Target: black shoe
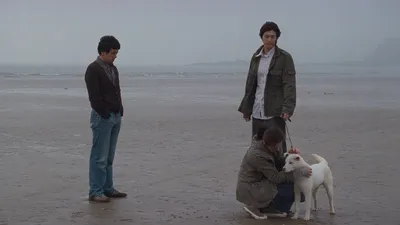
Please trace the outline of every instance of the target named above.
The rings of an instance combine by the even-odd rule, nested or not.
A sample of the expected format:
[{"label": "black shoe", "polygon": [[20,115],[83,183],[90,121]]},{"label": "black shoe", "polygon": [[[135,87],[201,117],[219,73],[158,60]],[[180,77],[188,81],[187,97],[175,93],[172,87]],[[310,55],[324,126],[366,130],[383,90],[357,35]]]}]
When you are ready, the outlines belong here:
[{"label": "black shoe", "polygon": [[125,193],[120,192],[116,190],[112,191],[114,192],[105,192],[104,195],[109,198],[123,198],[127,197],[127,194]]}]

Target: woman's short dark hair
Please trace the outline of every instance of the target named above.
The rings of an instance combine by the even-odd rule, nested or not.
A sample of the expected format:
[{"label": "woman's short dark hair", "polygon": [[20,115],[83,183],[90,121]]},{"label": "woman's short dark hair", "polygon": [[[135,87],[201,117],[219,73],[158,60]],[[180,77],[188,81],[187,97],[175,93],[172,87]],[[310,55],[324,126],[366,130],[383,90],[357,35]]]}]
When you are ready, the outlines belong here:
[{"label": "woman's short dark hair", "polygon": [[259,34],[259,35],[261,39],[264,33],[272,30],[275,31],[277,39],[278,38],[279,38],[281,34],[281,32],[277,24],[271,21],[268,21],[264,23],[260,29]]},{"label": "woman's short dark hair", "polygon": [[101,54],[101,52],[105,52],[108,53],[113,49],[119,50],[121,46],[120,45],[119,41],[113,36],[109,35],[108,35],[101,37],[101,38],[98,44],[97,51],[98,49],[98,54]]},{"label": "woman's short dark hair", "polygon": [[265,144],[270,145],[275,145],[283,141],[285,137],[285,136],[282,130],[279,128],[275,126],[274,126],[272,127],[271,127],[266,130],[265,131],[263,135],[263,140]]}]

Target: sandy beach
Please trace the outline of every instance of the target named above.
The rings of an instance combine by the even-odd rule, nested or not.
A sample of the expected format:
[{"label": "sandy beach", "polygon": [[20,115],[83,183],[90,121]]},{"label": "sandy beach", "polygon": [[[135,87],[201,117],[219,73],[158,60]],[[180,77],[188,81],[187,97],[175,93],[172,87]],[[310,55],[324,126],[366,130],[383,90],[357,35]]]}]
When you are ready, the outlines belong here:
[{"label": "sandy beach", "polygon": [[[265,224],[305,224],[304,222],[287,219],[273,219],[266,221],[256,221],[249,217],[235,199],[235,189],[237,174],[242,157],[249,144],[251,125],[242,120],[237,108],[244,90],[244,76],[174,77],[121,77],[125,110],[114,166],[116,187],[129,195],[127,199],[116,200],[108,204],[91,204],[87,201],[88,183],[88,158],[90,153],[91,133],[89,126],[89,106],[83,78],[79,76],[53,77],[33,76],[29,77],[0,77],[0,141],[1,145],[0,164],[0,225],[55,225],[162,224],[183,224],[202,225],[223,224],[242,225]],[[334,174],[336,215],[330,216],[325,190],[321,189],[318,195],[319,205],[322,210],[312,214],[313,220],[306,224],[365,225],[400,224],[398,203],[400,198],[397,192],[400,170],[397,162],[400,155],[396,140],[399,136],[400,111],[396,95],[389,88],[398,84],[399,78],[392,78],[385,82],[375,77],[362,83],[358,77],[346,80],[315,80],[314,84],[299,77],[299,103],[289,127],[293,142],[302,152],[305,158],[311,162],[310,153],[318,153],[329,161]]]}]

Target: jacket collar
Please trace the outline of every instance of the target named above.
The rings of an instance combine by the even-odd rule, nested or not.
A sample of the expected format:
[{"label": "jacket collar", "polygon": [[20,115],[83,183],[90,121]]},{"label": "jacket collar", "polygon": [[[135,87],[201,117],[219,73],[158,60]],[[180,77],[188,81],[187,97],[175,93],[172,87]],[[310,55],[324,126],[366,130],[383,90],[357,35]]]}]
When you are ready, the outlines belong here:
[{"label": "jacket collar", "polygon": [[[263,47],[265,46],[261,45],[256,51],[254,54],[254,57],[258,57],[262,55],[263,53]],[[280,49],[277,45],[273,48],[274,50],[274,57],[276,57],[280,55]],[[271,53],[266,53],[269,54]]]},{"label": "jacket collar", "polygon": [[275,47],[273,48],[266,53],[264,52],[264,48],[261,48],[261,50],[259,50],[257,55],[254,57],[260,57],[264,55],[264,56],[268,57],[274,54],[275,52]]},{"label": "jacket collar", "polygon": [[107,63],[102,60],[98,55],[95,61],[103,67],[113,67],[114,66],[113,63]]}]

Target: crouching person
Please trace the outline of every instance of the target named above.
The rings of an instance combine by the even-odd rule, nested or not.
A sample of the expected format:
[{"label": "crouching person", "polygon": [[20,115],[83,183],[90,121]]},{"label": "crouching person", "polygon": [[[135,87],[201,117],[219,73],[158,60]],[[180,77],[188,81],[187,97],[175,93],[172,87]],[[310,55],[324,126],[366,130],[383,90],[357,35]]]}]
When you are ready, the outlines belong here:
[{"label": "crouching person", "polygon": [[[279,147],[284,138],[284,133],[278,127],[270,127],[269,129],[256,135],[255,136],[250,147],[244,156],[239,171],[236,192],[236,199],[245,205],[244,208],[254,219],[266,219],[270,216],[274,217],[285,217],[289,211],[294,201],[293,188],[294,177],[293,172],[287,173],[278,170],[284,165],[284,155]],[[304,176],[310,177],[312,172],[311,169],[307,169],[297,172]],[[288,153],[298,153],[298,150],[292,150]]]}]

